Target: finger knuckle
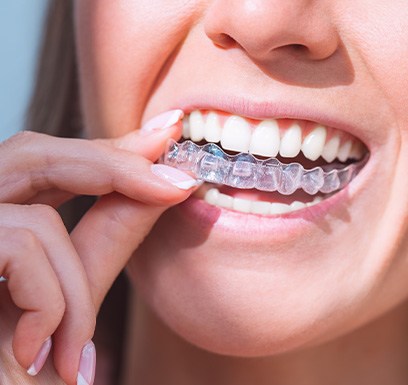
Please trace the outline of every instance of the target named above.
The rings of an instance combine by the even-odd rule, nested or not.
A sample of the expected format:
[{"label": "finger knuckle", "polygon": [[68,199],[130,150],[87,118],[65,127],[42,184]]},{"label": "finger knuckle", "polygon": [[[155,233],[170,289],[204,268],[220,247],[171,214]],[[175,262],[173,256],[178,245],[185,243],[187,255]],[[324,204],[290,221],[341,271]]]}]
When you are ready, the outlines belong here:
[{"label": "finger knuckle", "polygon": [[35,140],[39,134],[36,133],[31,131],[20,131],[6,140],[2,143],[2,146],[6,148],[8,147],[13,149],[16,148],[21,149],[23,146],[28,144]]},{"label": "finger knuckle", "polygon": [[66,311],[66,302],[62,293],[63,292],[56,292],[55,291],[53,300],[49,302],[49,306],[48,313],[50,314],[51,318],[54,322],[54,323],[59,324],[63,317]]},{"label": "finger knuckle", "polygon": [[20,251],[20,254],[29,254],[27,255],[33,254],[38,251],[41,247],[40,242],[34,232],[29,229],[23,228],[17,228],[9,232],[8,237],[8,242],[14,251]]}]

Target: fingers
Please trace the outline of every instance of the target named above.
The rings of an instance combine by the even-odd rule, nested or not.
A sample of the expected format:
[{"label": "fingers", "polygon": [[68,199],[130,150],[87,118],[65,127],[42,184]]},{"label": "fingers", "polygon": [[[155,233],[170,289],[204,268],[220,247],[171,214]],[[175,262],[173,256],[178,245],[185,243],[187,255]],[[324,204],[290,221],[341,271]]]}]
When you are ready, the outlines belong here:
[{"label": "fingers", "polygon": [[[0,271],[8,277],[7,285],[13,302],[24,311],[17,325],[13,342],[13,347],[17,361],[27,369],[33,364],[43,344],[56,330],[63,316],[65,309],[65,302],[59,282],[49,262],[41,243],[32,231],[25,229],[9,228],[0,226]],[[39,365],[33,369],[36,371],[40,369]]]},{"label": "fingers", "polygon": [[[80,256],[88,277],[95,308],[98,309],[110,287],[133,253],[148,234],[159,217],[169,206],[160,207],[147,205],[122,196],[116,192],[100,199],[85,215],[71,234],[71,239]],[[180,195],[179,200],[171,203],[173,205],[186,198],[191,194],[191,190],[182,192],[183,196]]]},{"label": "fingers", "polygon": [[[0,170],[0,202],[10,202],[0,205],[0,227],[16,229],[16,235],[33,239],[32,244],[23,242],[29,254],[42,271],[31,270],[24,252],[17,249],[16,254],[25,256],[13,259],[13,264],[4,264],[5,274],[15,277],[8,284],[14,300],[23,310],[14,341],[14,349],[20,363],[36,372],[50,347],[49,335],[53,334],[55,367],[68,385],[76,383],[78,370],[88,371],[94,350],[89,342],[93,334],[95,323],[95,306],[99,306],[106,292],[135,249],[140,244],[162,212],[170,206],[180,202],[189,196],[195,183],[194,179],[183,173],[165,166],[152,164],[162,152],[168,137],[179,138],[181,131],[180,123],[161,130],[150,132],[133,132],[121,138],[101,140],[62,139],[40,134],[28,133],[21,134],[0,145],[0,154],[3,166]],[[57,206],[68,198],[77,195],[104,195],[85,216],[72,235],[72,243],[59,216],[49,205]],[[62,302],[59,310],[53,312],[55,319],[51,319],[51,310],[31,296],[23,296],[27,290],[41,295],[41,299],[50,299],[55,306]],[[30,273],[47,281],[48,287],[38,291],[30,286],[26,275]],[[11,203],[42,202],[48,205],[19,206]],[[37,332],[40,323],[38,314],[42,314],[41,319],[44,330]],[[4,251],[3,260],[10,261],[12,256]],[[50,297],[49,291],[60,298],[59,302]],[[84,267],[78,256],[79,252],[83,258]],[[25,269],[20,268],[18,261],[24,264]],[[54,274],[54,279],[48,280],[49,274]],[[84,360],[88,354],[88,361],[80,361],[80,355]],[[90,277],[91,292],[86,276]],[[24,275],[27,284],[21,285]],[[28,349],[26,341],[32,341]]]},{"label": "fingers", "polygon": [[[24,311],[18,325],[13,343],[16,356],[20,363],[27,368],[34,362],[33,352],[40,352],[41,346],[48,336],[54,335],[54,361],[56,369],[67,384],[76,384],[81,352],[93,335],[95,324],[95,311],[84,269],[76,251],[73,246],[60,217],[51,207],[41,205],[25,206],[9,204],[1,204],[0,209],[1,214],[0,226],[7,227],[23,237],[23,251],[10,245],[8,254],[4,251],[8,262],[5,266],[11,295],[16,304]],[[21,256],[12,258],[10,254],[16,248]]]},{"label": "fingers", "polygon": [[[157,176],[168,181],[177,188],[162,190],[152,186],[144,186],[142,182],[145,174],[139,173],[141,191],[135,200],[134,196],[127,198],[117,193],[113,193],[102,197],[85,215],[71,234],[72,241],[81,258],[88,277],[95,306],[98,309],[106,293],[119,273],[124,267],[133,252],[143,240],[162,213],[171,206],[181,202],[190,196],[194,180],[182,172],[163,165],[155,165],[152,172]],[[149,145],[148,141],[153,136],[149,135],[144,137],[145,145],[143,155],[152,160],[159,155],[162,150],[156,151],[153,145]],[[135,146],[133,141],[126,137],[115,140],[115,145],[123,149],[130,149]],[[163,146],[166,138],[162,133]]]},{"label": "fingers", "polygon": [[[45,191],[55,189],[71,193],[61,198],[66,199],[72,195],[103,195],[116,191],[133,199],[142,199],[144,189],[153,188],[158,191],[158,196],[152,195],[149,204],[158,204],[168,188],[170,195],[175,189],[162,180],[156,177],[150,170],[151,163],[163,152],[165,144],[169,137],[179,138],[181,134],[181,125],[179,123],[164,130],[155,130],[150,133],[135,131],[121,138],[92,140],[57,138],[42,134],[27,132],[18,134],[1,144],[0,149],[2,164],[0,171],[0,202],[19,203],[32,202],[32,198]],[[48,195],[40,194],[41,199],[46,199]]]}]

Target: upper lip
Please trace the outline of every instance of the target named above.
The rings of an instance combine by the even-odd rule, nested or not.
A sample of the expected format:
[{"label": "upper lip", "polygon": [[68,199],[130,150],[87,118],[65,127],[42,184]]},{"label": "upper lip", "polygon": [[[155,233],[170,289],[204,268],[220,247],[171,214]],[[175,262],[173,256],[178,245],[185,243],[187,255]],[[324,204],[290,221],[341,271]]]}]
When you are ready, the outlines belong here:
[{"label": "upper lip", "polygon": [[364,131],[346,121],[338,117],[331,116],[315,107],[310,107],[293,103],[288,103],[284,101],[273,102],[253,100],[234,95],[226,95],[215,94],[213,95],[196,95],[186,96],[177,100],[173,100],[172,109],[181,109],[187,114],[195,110],[219,110],[232,114],[259,120],[285,118],[311,121],[328,127],[332,127],[346,132],[354,136],[360,140],[369,148],[369,144],[364,136]]}]

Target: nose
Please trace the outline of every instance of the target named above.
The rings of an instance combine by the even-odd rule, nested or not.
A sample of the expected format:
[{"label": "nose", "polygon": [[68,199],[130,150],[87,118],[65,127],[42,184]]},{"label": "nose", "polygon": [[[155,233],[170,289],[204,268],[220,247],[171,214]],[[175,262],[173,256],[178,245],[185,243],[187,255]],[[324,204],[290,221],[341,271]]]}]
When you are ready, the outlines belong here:
[{"label": "nose", "polygon": [[204,25],[206,34],[216,45],[225,49],[236,47],[240,47],[254,60],[261,62],[270,61],[275,57],[284,54],[296,55],[309,60],[323,60],[333,55],[339,46],[339,37],[336,29],[330,18],[327,0],[214,0],[209,7],[205,16]]}]

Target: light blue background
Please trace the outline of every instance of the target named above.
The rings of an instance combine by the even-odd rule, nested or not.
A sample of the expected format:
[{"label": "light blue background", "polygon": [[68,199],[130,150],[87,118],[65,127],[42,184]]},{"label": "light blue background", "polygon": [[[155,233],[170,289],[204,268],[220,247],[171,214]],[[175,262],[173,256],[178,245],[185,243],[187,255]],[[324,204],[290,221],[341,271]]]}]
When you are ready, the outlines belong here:
[{"label": "light blue background", "polygon": [[24,116],[31,93],[36,66],[36,62],[45,14],[47,0],[0,0],[0,141],[4,140],[22,128],[24,123]]}]

